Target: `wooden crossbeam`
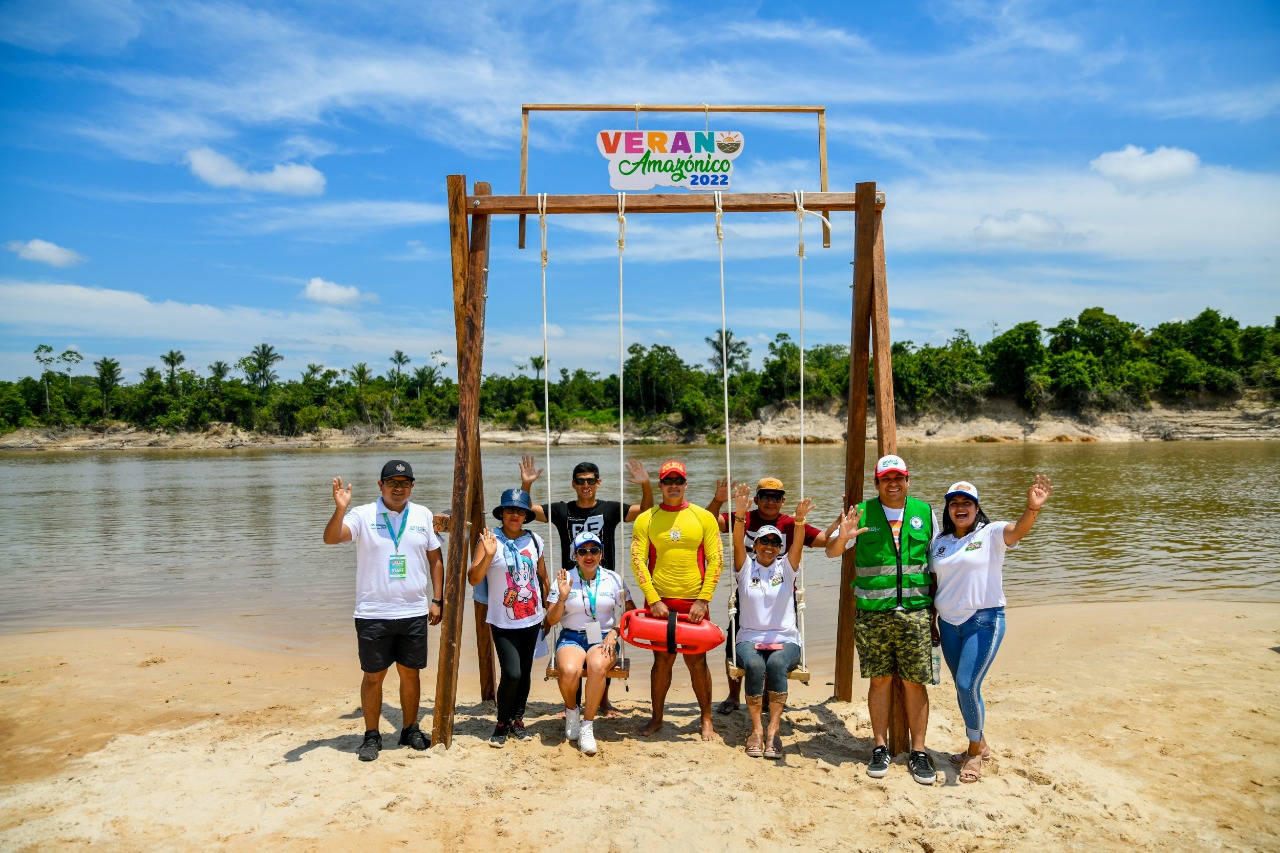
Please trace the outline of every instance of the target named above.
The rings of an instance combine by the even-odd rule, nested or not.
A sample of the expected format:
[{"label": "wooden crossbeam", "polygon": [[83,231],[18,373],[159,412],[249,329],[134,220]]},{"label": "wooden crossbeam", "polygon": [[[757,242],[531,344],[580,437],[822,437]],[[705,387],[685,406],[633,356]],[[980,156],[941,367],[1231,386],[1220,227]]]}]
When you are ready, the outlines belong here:
[{"label": "wooden crossbeam", "polygon": [[[685,193],[681,194],[628,194],[625,203],[625,214],[676,213],[715,213],[714,196],[706,193]],[[722,211],[727,212],[794,212],[797,206],[793,193],[727,193],[722,196]],[[551,195],[547,197],[547,214],[618,214],[618,199],[616,194],[594,194],[590,195]],[[537,214],[537,195],[515,195],[511,196],[468,196],[465,204],[468,215]],[[805,208],[812,211],[857,211],[857,193],[815,193],[805,193],[803,200]],[[875,205],[877,210],[884,210],[885,193],[877,192]]]}]

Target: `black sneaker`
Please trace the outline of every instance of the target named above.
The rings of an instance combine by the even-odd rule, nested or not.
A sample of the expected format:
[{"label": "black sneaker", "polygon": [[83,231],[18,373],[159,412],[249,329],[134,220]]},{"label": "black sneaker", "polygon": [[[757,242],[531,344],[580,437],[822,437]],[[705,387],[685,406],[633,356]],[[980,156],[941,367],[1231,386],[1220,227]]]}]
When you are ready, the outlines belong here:
[{"label": "black sneaker", "polygon": [[513,722],[511,728],[512,733],[517,740],[526,741],[533,738],[533,734],[527,730],[522,717],[517,717]]},{"label": "black sneaker", "polygon": [[508,737],[509,729],[505,724],[500,723],[496,725],[493,733],[488,740],[490,746],[496,748],[500,748],[504,746]]},{"label": "black sneaker", "polygon": [[430,735],[421,731],[419,725],[416,723],[403,729],[400,735],[399,742],[401,746],[409,745],[412,749],[420,751],[428,749],[431,744]]},{"label": "black sneaker", "polygon": [[380,733],[376,730],[367,730],[364,735],[363,741],[358,751],[359,760],[364,761],[372,761],[376,759],[382,747],[382,739]]},{"label": "black sneaker", "polygon": [[921,784],[932,785],[936,780],[936,772],[931,760],[924,751],[912,751],[909,756],[908,765],[913,779]]},{"label": "black sneaker", "polygon": [[890,763],[890,757],[886,746],[876,746],[873,750],[871,760],[867,768],[867,775],[873,778],[882,778],[887,774]]}]

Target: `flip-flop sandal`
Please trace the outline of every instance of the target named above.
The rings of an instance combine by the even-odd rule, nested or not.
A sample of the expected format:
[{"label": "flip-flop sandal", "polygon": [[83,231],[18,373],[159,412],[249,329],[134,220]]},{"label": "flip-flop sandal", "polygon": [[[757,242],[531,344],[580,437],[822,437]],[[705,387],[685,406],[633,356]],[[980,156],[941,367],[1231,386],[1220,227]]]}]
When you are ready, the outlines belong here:
[{"label": "flip-flop sandal", "polygon": [[969,756],[967,760],[962,767],[959,774],[959,781],[962,783],[971,783],[978,782],[981,778],[981,772],[983,756],[981,754],[974,756]]},{"label": "flip-flop sandal", "polygon": [[761,742],[748,739],[745,749],[746,754],[750,757],[755,758],[761,758],[764,752]]},{"label": "flip-flop sandal", "polygon": [[726,715],[734,713],[739,708],[739,704],[731,698],[721,701],[716,710],[719,714]]},{"label": "flip-flop sandal", "polygon": [[763,750],[763,757],[766,759],[780,759],[783,757],[782,746],[779,738],[775,738],[771,744]]}]

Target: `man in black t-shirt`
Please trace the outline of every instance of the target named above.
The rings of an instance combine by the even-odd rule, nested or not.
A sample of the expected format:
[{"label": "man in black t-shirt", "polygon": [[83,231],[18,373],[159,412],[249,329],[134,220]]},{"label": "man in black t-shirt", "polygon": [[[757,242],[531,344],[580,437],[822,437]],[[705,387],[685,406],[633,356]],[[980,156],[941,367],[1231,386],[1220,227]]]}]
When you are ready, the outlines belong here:
[{"label": "man in black t-shirt", "polygon": [[[615,532],[622,519],[624,508],[619,501],[597,500],[596,495],[602,483],[598,468],[594,463],[583,461],[573,468],[571,482],[577,499],[571,502],[559,501],[550,504],[551,522],[559,534],[559,546],[556,556],[564,569],[571,569],[574,565],[570,554],[572,539],[585,530],[595,533],[603,542],[602,568],[618,571],[618,565],[628,566],[627,555],[623,554],[620,563],[616,551]],[[642,462],[633,459],[626,462],[630,476],[628,481],[641,486],[642,496],[640,504],[625,505],[625,521],[632,522],[644,511],[653,506],[653,494],[649,475]],[[532,455],[523,455],[520,461],[521,488],[532,495],[530,488],[544,471],[536,466]],[[532,508],[538,521],[548,521],[543,505],[535,503]]]}]

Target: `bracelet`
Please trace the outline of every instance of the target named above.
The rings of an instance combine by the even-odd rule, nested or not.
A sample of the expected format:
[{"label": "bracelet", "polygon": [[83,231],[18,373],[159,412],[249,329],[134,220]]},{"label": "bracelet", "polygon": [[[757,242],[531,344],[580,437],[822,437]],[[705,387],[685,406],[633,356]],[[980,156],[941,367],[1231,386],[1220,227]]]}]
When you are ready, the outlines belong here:
[{"label": "bracelet", "polygon": [[741,522],[745,522],[746,520],[746,516],[739,516],[735,515],[734,518],[737,521]]},{"label": "bracelet", "polygon": [[1027,512],[1037,513],[1041,510],[1034,508],[1028,507],[1025,508]]},{"label": "bracelet", "polygon": [[443,605],[444,601],[443,599],[432,599],[431,602],[435,604],[442,605]]}]

